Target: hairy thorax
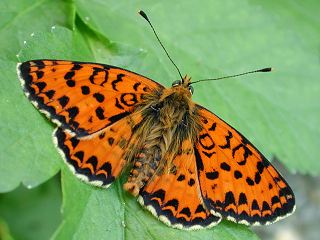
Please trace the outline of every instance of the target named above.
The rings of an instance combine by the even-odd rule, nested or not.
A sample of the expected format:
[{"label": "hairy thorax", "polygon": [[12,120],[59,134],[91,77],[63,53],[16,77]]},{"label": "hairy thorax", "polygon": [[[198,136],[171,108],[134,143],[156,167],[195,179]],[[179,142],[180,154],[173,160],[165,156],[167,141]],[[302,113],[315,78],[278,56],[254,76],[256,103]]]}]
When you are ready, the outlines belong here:
[{"label": "hairy thorax", "polygon": [[179,86],[165,89],[161,92],[154,92],[151,94],[145,95],[143,103],[136,108],[135,113],[142,115],[142,120],[133,137],[130,143],[131,147],[130,153],[125,156],[126,160],[132,163],[132,169],[126,184],[124,184],[124,188],[135,196],[139,194],[140,189],[144,187],[151,178],[156,175],[167,174],[176,171],[176,167],[172,162],[174,158],[181,150],[181,145],[184,140],[189,139],[193,142],[196,141],[195,137],[202,127],[199,124],[198,115],[194,104],[191,100],[191,92],[184,86]]}]

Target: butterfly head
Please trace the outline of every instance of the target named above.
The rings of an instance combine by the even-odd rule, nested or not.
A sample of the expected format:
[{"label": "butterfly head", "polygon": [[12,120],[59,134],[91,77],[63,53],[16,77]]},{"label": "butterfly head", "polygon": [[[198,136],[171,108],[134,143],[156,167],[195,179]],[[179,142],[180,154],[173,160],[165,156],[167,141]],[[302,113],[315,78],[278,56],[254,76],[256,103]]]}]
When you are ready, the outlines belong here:
[{"label": "butterfly head", "polygon": [[186,76],[181,79],[182,80],[177,80],[172,83],[172,88],[177,88],[183,90],[183,89],[188,91],[189,95],[191,96],[193,94],[194,90],[192,86],[190,85],[191,83],[191,77],[190,77],[186,75]]}]

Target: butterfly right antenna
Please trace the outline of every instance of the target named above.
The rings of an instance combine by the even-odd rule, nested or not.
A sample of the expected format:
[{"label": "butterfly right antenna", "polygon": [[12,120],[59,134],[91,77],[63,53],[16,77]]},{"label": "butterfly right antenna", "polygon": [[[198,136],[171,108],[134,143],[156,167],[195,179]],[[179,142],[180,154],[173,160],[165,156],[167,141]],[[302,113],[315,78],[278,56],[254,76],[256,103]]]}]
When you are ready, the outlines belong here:
[{"label": "butterfly right antenna", "polygon": [[146,13],[141,10],[138,13],[148,22],[154,33],[158,41],[165,52],[167,56],[172,63],[174,65],[178,72],[181,79],[182,81],[183,79],[182,75],[179,69],[172,59],[164,46],[160,40],[154,28],[146,14]]},{"label": "butterfly right antenna", "polygon": [[271,72],[272,70],[271,66],[266,68],[260,69],[252,71],[242,73],[238,74],[232,75],[221,77],[215,78],[203,79],[191,82],[189,85],[205,81],[207,81],[220,80],[228,78],[232,78],[245,75],[259,72]]}]

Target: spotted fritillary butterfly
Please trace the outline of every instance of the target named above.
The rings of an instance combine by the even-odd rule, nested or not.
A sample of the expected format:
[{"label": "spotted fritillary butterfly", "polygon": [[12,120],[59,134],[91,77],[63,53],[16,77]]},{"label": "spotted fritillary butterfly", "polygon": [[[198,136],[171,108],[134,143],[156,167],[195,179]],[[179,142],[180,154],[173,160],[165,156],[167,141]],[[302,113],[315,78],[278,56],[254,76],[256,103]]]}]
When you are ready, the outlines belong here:
[{"label": "spotted fritillary butterfly", "polygon": [[244,136],[213,113],[191,100],[193,90],[188,76],[174,82],[171,88],[166,88],[149,78],[121,68],[104,64],[58,60],[33,60],[17,64],[17,70],[24,91],[30,101],[43,113],[58,126],[53,134],[55,144],[66,163],[77,177],[90,184],[106,188],[128,167],[132,170],[123,188],[138,197],[138,201],[162,221],[175,228],[191,230],[210,227],[219,223],[222,218],[247,225],[259,225],[270,224],[291,214],[295,207],[294,195],[290,187],[279,173],[269,162]]}]

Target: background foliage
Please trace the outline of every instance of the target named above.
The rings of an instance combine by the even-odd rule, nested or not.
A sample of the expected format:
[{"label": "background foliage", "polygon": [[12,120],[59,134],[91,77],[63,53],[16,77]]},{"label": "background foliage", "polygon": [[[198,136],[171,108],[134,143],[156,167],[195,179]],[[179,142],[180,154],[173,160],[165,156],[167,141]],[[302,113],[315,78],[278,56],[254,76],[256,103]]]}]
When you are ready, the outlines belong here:
[{"label": "background foliage", "polygon": [[[167,86],[179,76],[162,51],[144,20],[136,14],[139,9],[143,9],[153,21],[163,42],[182,71],[195,79],[220,76],[268,66],[274,67],[275,71],[270,74],[258,74],[240,78],[195,85],[194,100],[212,110],[243,133],[268,157],[276,156],[290,171],[316,175],[320,173],[320,164],[318,160],[320,140],[319,117],[320,112],[319,57],[320,21],[318,17],[319,1],[315,0],[297,1],[288,0],[278,1],[241,0],[213,1],[163,1],[155,3],[150,1],[56,0],[1,0],[0,8],[0,192],[14,192],[0,195],[0,238],[35,239],[88,239],[93,236],[98,239],[136,239],[142,236],[147,238],[204,239],[257,239],[256,235],[246,227],[225,221],[213,229],[193,232],[185,232],[168,228],[153,217],[136,203],[135,199],[122,190],[123,176],[108,190],[95,189],[75,179],[63,164],[51,141],[52,124],[43,117],[24,97],[17,78],[15,68],[17,62],[39,58],[53,58],[101,62],[123,67],[150,77]],[[53,180],[33,190],[26,190],[23,186],[34,188],[56,175],[61,169],[62,197],[60,194],[58,180]],[[62,199],[62,216],[58,211]],[[30,230],[30,223],[34,224],[35,231]]]}]

